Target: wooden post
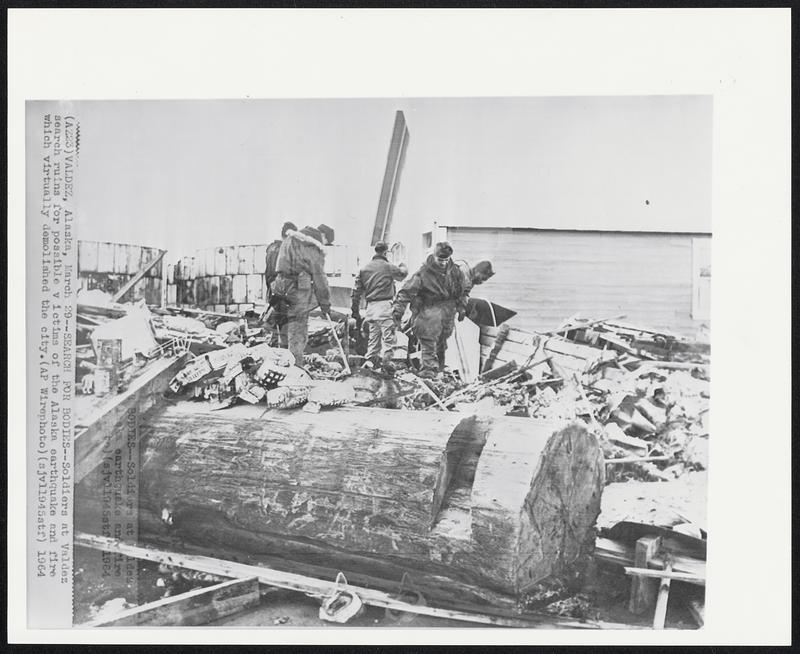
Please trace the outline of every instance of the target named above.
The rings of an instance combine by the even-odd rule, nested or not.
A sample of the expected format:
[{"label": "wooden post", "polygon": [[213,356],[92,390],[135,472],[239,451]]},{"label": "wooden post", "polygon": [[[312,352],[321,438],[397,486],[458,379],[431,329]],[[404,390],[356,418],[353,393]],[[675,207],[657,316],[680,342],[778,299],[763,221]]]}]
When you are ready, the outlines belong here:
[{"label": "wooden post", "polygon": [[[634,576],[631,582],[629,605],[629,611],[635,614],[641,614],[654,606],[658,589],[658,580],[646,577]],[[644,536],[636,541],[634,556],[634,566],[640,568],[647,568],[651,560],[657,555],[661,545],[661,536]]]},{"label": "wooden post", "polygon": [[[653,625],[653,629],[663,629],[665,625],[666,614],[671,580],[668,575],[660,579],[657,601],[655,609]],[[667,554],[668,559],[666,563],[665,572],[668,574],[672,572],[672,563]]]}]

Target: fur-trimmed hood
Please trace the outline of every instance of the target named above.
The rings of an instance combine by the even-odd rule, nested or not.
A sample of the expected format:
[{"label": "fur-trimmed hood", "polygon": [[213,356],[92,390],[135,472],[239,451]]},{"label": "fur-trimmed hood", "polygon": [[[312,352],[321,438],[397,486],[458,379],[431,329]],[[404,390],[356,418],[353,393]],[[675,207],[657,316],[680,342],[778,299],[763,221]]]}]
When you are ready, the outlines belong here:
[{"label": "fur-trimmed hood", "polygon": [[288,239],[294,239],[300,242],[316,247],[324,257],[325,253],[324,246],[318,241],[312,237],[305,234],[300,231],[288,230],[286,237]]}]

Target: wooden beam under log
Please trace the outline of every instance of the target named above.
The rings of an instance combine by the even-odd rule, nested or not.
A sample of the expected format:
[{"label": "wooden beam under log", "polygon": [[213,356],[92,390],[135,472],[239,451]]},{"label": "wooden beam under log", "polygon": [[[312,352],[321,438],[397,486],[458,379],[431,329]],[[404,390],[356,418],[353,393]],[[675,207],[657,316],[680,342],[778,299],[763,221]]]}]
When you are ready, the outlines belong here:
[{"label": "wooden beam under log", "polygon": [[[75,545],[103,551],[118,553],[133,558],[142,559],[212,574],[240,579],[257,578],[260,583],[279,588],[300,592],[310,597],[323,598],[335,589],[335,580],[326,580],[205,556],[183,554],[134,545],[106,537],[77,532],[74,539]],[[629,625],[596,621],[581,622],[550,615],[529,615],[521,618],[465,612],[406,602],[381,591],[349,584],[348,589],[356,593],[365,604],[415,614],[498,626],[532,628],[575,628],[579,629],[620,628],[636,628]]]}]

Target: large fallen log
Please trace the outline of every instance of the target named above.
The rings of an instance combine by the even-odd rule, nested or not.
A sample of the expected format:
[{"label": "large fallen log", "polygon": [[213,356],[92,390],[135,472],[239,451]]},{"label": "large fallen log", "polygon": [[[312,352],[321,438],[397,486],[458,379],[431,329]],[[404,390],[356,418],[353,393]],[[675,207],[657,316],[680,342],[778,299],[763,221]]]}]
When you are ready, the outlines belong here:
[{"label": "large fallen log", "polygon": [[[453,580],[454,588],[483,588],[517,598],[548,576],[578,573],[594,549],[594,524],[599,511],[604,472],[602,454],[594,437],[584,427],[520,418],[488,418],[462,414],[346,408],[311,415],[303,410],[266,412],[259,406],[238,406],[222,412],[210,411],[203,403],[165,403],[143,419],[140,482],[140,533],[158,535],[158,515],[164,518],[160,531],[220,553],[220,547],[263,555],[310,556],[329,565],[358,565],[361,572],[385,575],[387,569],[417,572],[415,579]],[[87,476],[80,494],[87,499],[97,494],[97,480]],[[76,524],[87,524],[76,510]]]}]

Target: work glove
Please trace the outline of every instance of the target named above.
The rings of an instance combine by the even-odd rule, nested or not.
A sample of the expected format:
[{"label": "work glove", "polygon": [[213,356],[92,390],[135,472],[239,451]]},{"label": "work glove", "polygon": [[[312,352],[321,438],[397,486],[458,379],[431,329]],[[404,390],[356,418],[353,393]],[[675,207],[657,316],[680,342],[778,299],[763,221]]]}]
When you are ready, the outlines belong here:
[{"label": "work glove", "polygon": [[466,315],[466,314],[464,310],[459,310],[458,313],[457,318],[459,322],[463,321]]},{"label": "work glove", "polygon": [[320,304],[320,309],[323,316],[325,316],[329,317],[330,315],[330,308],[331,308],[330,304]]}]

